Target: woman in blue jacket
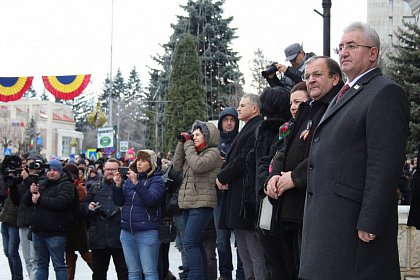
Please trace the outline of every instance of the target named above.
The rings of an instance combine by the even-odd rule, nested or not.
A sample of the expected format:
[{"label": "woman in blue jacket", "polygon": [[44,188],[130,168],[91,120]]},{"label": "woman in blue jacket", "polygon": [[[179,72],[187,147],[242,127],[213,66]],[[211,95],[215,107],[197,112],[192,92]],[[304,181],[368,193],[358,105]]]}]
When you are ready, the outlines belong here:
[{"label": "woman in blue jacket", "polygon": [[141,150],[137,152],[136,159],[130,166],[127,175],[127,180],[123,183],[120,172],[114,175],[115,185],[113,195],[114,203],[119,206],[123,206],[121,213],[121,233],[120,237],[128,270],[129,280],[139,279],[143,279],[142,273],[145,275],[145,280],[158,280],[158,261],[160,242],[158,238],[158,223],[161,217],[160,206],[165,194],[165,187],[160,170],[157,165],[157,157],[154,151],[148,150]]}]

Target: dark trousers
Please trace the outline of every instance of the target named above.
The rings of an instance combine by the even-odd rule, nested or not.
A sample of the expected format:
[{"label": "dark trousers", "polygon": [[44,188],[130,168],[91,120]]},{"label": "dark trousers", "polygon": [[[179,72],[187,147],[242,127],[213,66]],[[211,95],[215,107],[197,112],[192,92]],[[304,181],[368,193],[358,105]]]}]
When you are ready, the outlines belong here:
[{"label": "dark trousers", "polygon": [[281,241],[279,237],[271,235],[269,231],[260,229],[258,229],[258,233],[264,249],[264,256],[267,263],[267,267],[269,271],[269,279],[288,279],[288,273],[285,262],[282,252]]},{"label": "dark trousers", "polygon": [[108,248],[106,249],[92,249],[92,268],[93,272],[92,277],[93,280],[107,280],[107,273],[110,261],[111,255],[116,269],[117,275],[119,280],[128,280],[128,272],[123,252],[122,248]]},{"label": "dark trousers", "polygon": [[294,280],[298,279],[299,268],[300,262],[300,252],[302,233],[302,225],[295,223],[281,223],[281,244],[283,256],[286,264],[287,269],[289,273],[289,280]]}]

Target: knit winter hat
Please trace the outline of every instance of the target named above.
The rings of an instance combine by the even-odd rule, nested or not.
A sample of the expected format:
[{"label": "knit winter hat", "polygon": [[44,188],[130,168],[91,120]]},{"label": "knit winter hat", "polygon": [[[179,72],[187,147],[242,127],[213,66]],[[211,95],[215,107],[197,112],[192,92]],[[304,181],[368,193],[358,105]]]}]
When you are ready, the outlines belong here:
[{"label": "knit winter hat", "polygon": [[39,152],[35,151],[29,151],[28,155],[27,160],[33,160],[37,161],[36,160],[44,162],[46,161],[44,159]]},{"label": "knit winter hat", "polygon": [[49,164],[51,169],[57,170],[60,174],[61,175],[63,174],[63,170],[61,162],[55,159],[53,160],[51,160],[47,163]]}]

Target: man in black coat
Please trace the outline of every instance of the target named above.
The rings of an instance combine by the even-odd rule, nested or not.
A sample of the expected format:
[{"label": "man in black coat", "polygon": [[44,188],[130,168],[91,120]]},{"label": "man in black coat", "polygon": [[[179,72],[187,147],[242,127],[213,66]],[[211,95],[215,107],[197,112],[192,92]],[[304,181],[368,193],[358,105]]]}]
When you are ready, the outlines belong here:
[{"label": "man in black coat", "polygon": [[256,131],[263,120],[260,114],[260,101],[258,95],[252,94],[245,94],[241,100],[238,109],[238,119],[246,123],[232,144],[226,158],[226,164],[217,176],[216,183],[219,189],[226,190],[224,194],[222,208],[219,225],[220,228],[234,229],[236,237],[240,257],[243,263],[245,278],[250,280],[250,276],[262,280],[266,279],[267,273],[263,251],[254,225],[255,216],[245,216],[244,213],[255,213],[255,209],[250,209],[245,211],[243,202],[244,188],[243,182],[246,175],[246,159],[248,154],[254,146]]},{"label": "man in black coat", "polygon": [[101,181],[94,183],[88,192],[84,205],[84,210],[89,214],[89,247],[92,251],[92,280],[101,280],[107,278],[107,273],[111,257],[112,256],[118,279],[123,280],[128,279],[128,272],[120,239],[120,222],[121,220],[120,207],[117,207],[113,201],[113,189],[114,183],[113,178],[115,173],[118,172],[119,163],[117,159],[112,158],[105,163],[103,176]]},{"label": "man in black coat", "polygon": [[30,192],[25,193],[24,198],[25,204],[34,208],[31,225],[33,233],[32,236],[33,243],[36,254],[37,269],[36,274],[36,279],[48,279],[50,257],[55,271],[56,279],[61,280],[67,279],[67,272],[64,260],[64,256],[66,244],[66,234],[71,224],[71,216],[70,207],[74,199],[74,187],[70,179],[63,172],[61,163],[57,160],[52,160],[48,162],[49,168],[47,172],[47,179],[44,183],[38,182],[38,184],[32,183],[30,187]]},{"label": "man in black coat", "polygon": [[302,233],[303,213],[307,183],[307,165],[312,136],[317,126],[331,101],[336,95],[343,85],[342,76],[338,63],[328,57],[319,56],[310,58],[306,63],[305,74],[306,86],[310,96],[309,100],[300,105],[291,130],[285,139],[285,146],[278,152],[273,160],[273,168],[270,174],[265,193],[271,197],[275,212],[272,216],[272,224],[279,225],[280,231],[281,248],[288,270],[290,280],[296,280],[298,276],[300,248]]},{"label": "man in black coat", "polygon": [[[26,269],[30,279],[35,279],[35,276],[37,268],[35,251],[32,240],[27,239],[29,234],[31,236],[30,227],[32,220],[33,207],[26,205],[23,201],[25,194],[29,192],[30,187],[35,179],[39,185],[44,185],[47,179],[44,166],[45,161],[38,151],[30,151],[26,156],[26,164],[23,165],[21,175],[23,182],[17,184],[13,184],[9,189],[10,193],[10,197],[14,204],[18,206],[17,226],[19,227],[19,236],[21,244],[22,252],[25,261]],[[22,157],[22,164],[24,161],[24,157]]]},{"label": "man in black coat", "polygon": [[337,279],[344,280],[367,279],[395,280],[400,278],[400,272],[397,241],[398,224],[397,185],[405,158],[405,147],[409,129],[409,105],[406,93],[397,83],[382,76],[377,64],[380,51],[380,41],[377,32],[368,24],[356,22],[345,28],[338,49],[341,68],[348,78],[348,91],[333,99],[314,133],[308,163],[308,182],[304,216],[300,271],[299,276],[304,279],[313,280]]},{"label": "man in black coat", "polygon": [[[217,240],[216,241],[218,255],[220,278],[228,280],[232,279],[232,273],[233,269],[231,245],[231,230],[221,229],[218,227],[222,207],[223,195],[223,190],[217,189],[217,206],[214,210],[214,223],[216,227]],[[227,107],[219,114],[218,127],[220,134],[220,138],[219,149],[222,157],[225,161],[226,156],[229,151],[232,144],[239,132],[239,123],[238,114],[235,108],[231,107]],[[236,279],[244,279],[242,264],[238,254],[238,268],[236,272]]]}]

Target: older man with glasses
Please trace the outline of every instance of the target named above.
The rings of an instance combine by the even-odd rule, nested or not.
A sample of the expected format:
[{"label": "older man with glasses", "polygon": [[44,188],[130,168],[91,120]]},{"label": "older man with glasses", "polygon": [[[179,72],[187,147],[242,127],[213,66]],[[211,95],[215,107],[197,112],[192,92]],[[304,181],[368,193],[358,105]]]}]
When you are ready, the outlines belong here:
[{"label": "older man with glasses", "polygon": [[93,272],[92,279],[94,280],[107,279],[107,273],[111,256],[113,260],[119,280],[128,279],[128,272],[120,240],[120,208],[114,204],[113,199],[114,174],[118,172],[119,164],[118,159],[112,158],[104,164],[104,172],[102,180],[94,183],[89,190],[84,205],[84,209],[89,215],[89,247],[92,251],[92,268]]},{"label": "older man with glasses", "polygon": [[313,280],[336,279],[344,280],[367,279],[395,280],[400,278],[400,272],[397,241],[398,218],[397,203],[397,187],[405,157],[405,147],[409,129],[409,105],[406,93],[397,83],[383,76],[377,65],[380,48],[380,41],[377,33],[369,24],[357,22],[345,27],[338,49],[341,68],[348,78],[347,84],[332,101],[314,133],[308,163],[308,182],[304,218],[300,270],[300,278]]}]

